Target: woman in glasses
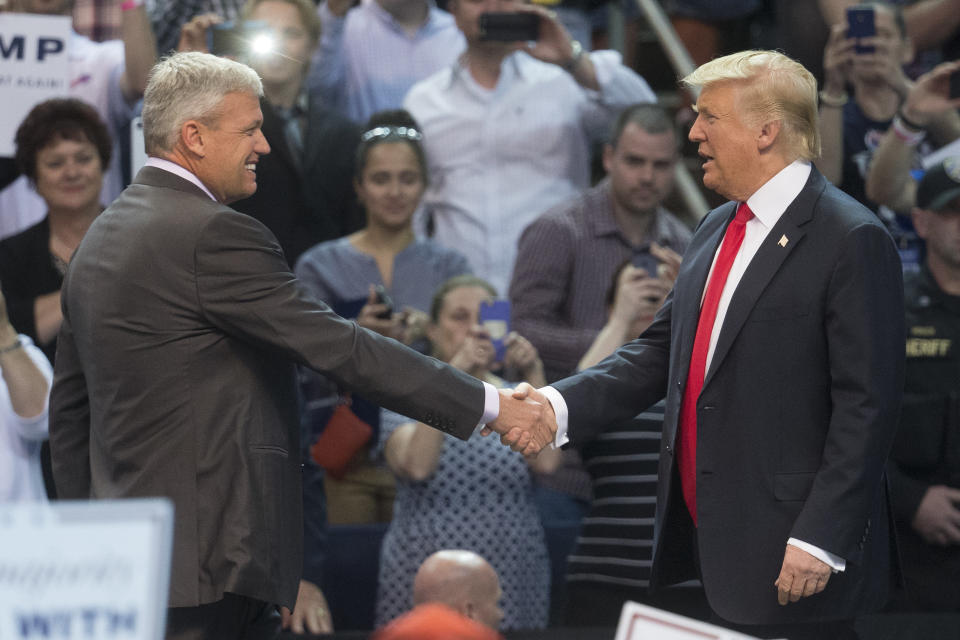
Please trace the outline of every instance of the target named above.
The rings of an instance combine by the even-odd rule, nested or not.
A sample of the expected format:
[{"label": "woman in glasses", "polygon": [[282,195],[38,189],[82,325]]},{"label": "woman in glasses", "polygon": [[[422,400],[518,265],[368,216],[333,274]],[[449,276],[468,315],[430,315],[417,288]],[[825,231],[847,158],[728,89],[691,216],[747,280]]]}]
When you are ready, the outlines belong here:
[{"label": "woman in glasses", "polygon": [[[302,255],[294,268],[299,279],[321,299],[344,317],[355,317],[362,326],[416,347],[422,338],[431,297],[437,286],[451,277],[471,272],[466,259],[457,252],[415,237],[412,220],[428,182],[427,167],[418,126],[405,110],[379,112],[371,117],[357,151],[354,187],[366,214],[366,226],[351,235],[317,245]],[[362,447],[346,469],[329,470],[325,480],[329,521],[333,524],[355,524],[390,521],[394,494],[394,480],[389,470],[369,457],[369,447]],[[336,390],[312,376],[306,390],[308,439],[324,428],[332,409],[331,398]],[[351,409],[375,429],[369,442],[375,443],[380,411],[355,397],[351,399]]]}]

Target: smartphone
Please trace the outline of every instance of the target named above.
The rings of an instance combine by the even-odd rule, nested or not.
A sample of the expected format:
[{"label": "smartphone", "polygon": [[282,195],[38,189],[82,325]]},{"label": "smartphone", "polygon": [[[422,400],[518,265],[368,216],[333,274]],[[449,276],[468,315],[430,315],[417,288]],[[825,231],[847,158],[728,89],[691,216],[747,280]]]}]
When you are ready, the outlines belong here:
[{"label": "smartphone", "polygon": [[479,19],[481,40],[509,42],[522,41],[535,41],[539,38],[540,16],[534,13],[508,12],[503,13],[489,12],[481,14]]},{"label": "smartphone", "polygon": [[489,334],[496,352],[495,361],[500,362],[504,360],[506,348],[505,341],[506,337],[510,331],[510,302],[506,300],[495,300],[491,302],[482,302],[479,309],[479,322]]},{"label": "smartphone", "polygon": [[635,253],[631,259],[632,265],[645,270],[648,277],[657,278],[659,262],[651,253]]},{"label": "smartphone", "polygon": [[376,303],[387,305],[387,309],[377,316],[378,318],[385,319],[390,319],[395,311],[394,304],[388,293],[383,285],[377,285],[375,288]]},{"label": "smartphone", "polygon": [[960,98],[960,70],[951,72],[949,79],[949,98],[951,99]]},{"label": "smartphone", "polygon": [[271,36],[272,32],[268,24],[262,21],[245,21],[241,22],[227,21],[213,26],[208,30],[208,49],[213,55],[235,58],[247,57],[251,52],[251,44],[261,35]]},{"label": "smartphone", "polygon": [[[864,38],[876,36],[875,19],[875,9],[871,6],[855,5],[857,6],[848,7],[846,11],[848,28],[847,35],[850,38]],[[861,46],[858,42],[854,48],[855,53],[871,53],[876,49],[872,46]]]}]

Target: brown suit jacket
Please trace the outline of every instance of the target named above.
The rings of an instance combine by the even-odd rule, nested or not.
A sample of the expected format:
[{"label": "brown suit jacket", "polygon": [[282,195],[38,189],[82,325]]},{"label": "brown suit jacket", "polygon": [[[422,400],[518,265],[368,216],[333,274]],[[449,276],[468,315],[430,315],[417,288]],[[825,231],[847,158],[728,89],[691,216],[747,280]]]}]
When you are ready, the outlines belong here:
[{"label": "brown suit jacket", "polygon": [[51,400],[51,443],[56,484],[62,497],[75,499],[167,496],[175,503],[175,531],[169,607],[191,606],[218,601],[225,591],[293,607],[301,569],[301,512],[296,363],[316,369],[384,406],[463,438],[469,437],[482,414],[485,394],[479,381],[340,318],[298,284],[273,236],[261,223],[210,199],[195,185],[159,168],[147,167],[91,227],[71,262],[62,291],[63,321]]}]

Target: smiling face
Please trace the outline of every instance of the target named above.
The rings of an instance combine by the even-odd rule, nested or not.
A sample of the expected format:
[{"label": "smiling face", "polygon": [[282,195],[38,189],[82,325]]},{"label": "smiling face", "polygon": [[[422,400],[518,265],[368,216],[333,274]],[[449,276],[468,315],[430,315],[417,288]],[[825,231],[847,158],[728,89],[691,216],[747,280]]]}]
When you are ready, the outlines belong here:
[{"label": "smiling face", "polygon": [[633,215],[641,215],[654,211],[672,190],[675,161],[677,156],[676,139],[672,131],[650,134],[636,123],[630,123],[624,127],[615,147],[605,146],[603,159],[604,167],[610,177],[614,201],[624,211]]},{"label": "smiling face", "polygon": [[697,101],[698,115],[689,133],[689,140],[699,143],[698,152],[703,160],[703,182],[706,187],[731,200],[744,201],[764,183],[768,176],[758,176],[757,167],[760,156],[759,144],[760,126],[744,122],[744,108],[741,96],[744,90],[742,83],[733,81],[712,83],[704,87]]},{"label": "smiling face", "polygon": [[295,84],[299,86],[304,76],[314,45],[307,30],[303,24],[299,10],[295,5],[281,0],[266,0],[257,5],[249,16],[250,20],[261,21],[269,26],[274,39],[274,48],[270,52],[251,56],[250,63],[267,85],[284,85]]},{"label": "smiling face", "polygon": [[425,181],[420,164],[410,144],[400,141],[379,143],[368,150],[362,173],[355,186],[359,199],[366,211],[369,226],[376,226],[396,231],[408,228],[425,189]]},{"label": "smiling face", "polygon": [[87,210],[98,205],[103,179],[103,169],[98,151],[94,144],[85,138],[81,141],[59,138],[55,138],[51,143],[39,150],[36,157],[36,189],[51,211],[75,212]]},{"label": "smiling face", "polygon": [[195,173],[219,201],[226,204],[253,195],[256,190],[256,165],[260,156],[269,153],[270,148],[260,128],[263,120],[258,98],[254,94],[237,92],[226,95],[217,110],[219,117],[209,125],[198,123],[203,155],[196,163]]}]

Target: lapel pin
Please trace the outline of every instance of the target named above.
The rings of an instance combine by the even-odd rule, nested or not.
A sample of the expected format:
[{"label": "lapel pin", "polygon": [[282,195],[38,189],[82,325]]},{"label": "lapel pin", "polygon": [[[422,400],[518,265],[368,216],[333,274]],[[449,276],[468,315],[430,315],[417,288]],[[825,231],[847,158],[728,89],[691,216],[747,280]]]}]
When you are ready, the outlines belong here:
[{"label": "lapel pin", "polygon": [[783,247],[787,247],[786,246],[788,242],[788,238],[784,235],[783,234],[778,242],[779,246]]}]

